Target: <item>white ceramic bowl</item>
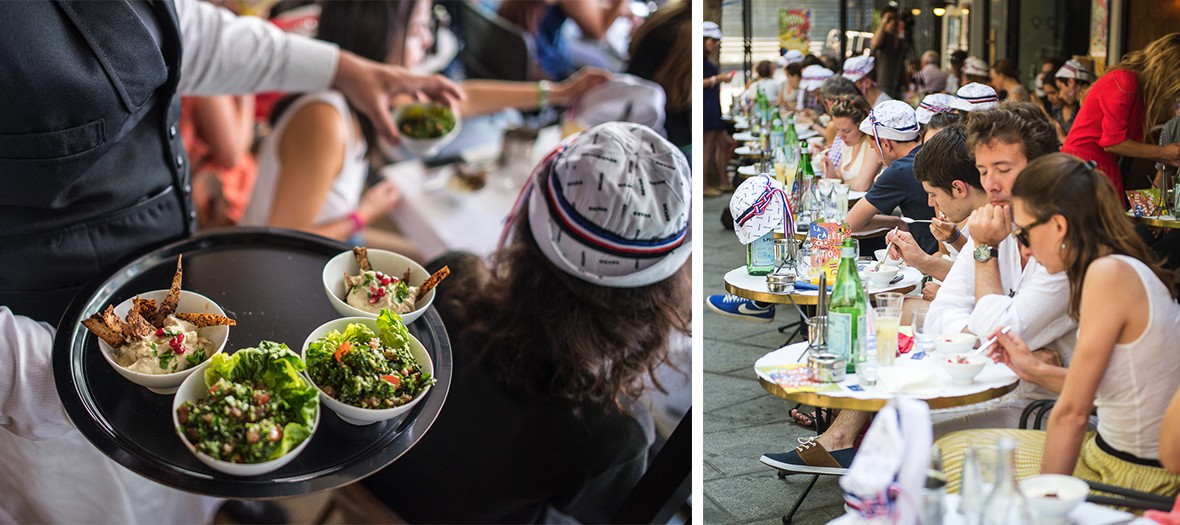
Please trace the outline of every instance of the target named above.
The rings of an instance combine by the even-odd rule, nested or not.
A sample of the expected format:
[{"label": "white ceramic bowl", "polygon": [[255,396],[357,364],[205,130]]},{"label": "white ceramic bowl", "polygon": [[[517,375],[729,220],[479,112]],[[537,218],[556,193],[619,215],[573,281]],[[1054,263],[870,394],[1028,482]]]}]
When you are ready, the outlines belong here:
[{"label": "white ceramic bowl", "polygon": [[280,468],[292,461],[306,448],[314,436],[320,420],[320,408],[317,407],[310,435],[301,443],[284,455],[276,459],[255,463],[237,463],[218,460],[198,451],[181,429],[176,411],[186,401],[194,401],[208,397],[208,387],[205,382],[204,371],[209,366],[207,362],[195,368],[197,372],[191,375],[182,383],[176,393],[172,406],[172,417],[174,428],[186,448],[195,455],[197,459],[214,470],[236,476],[255,476],[271,472]]},{"label": "white ceramic bowl", "polygon": [[[114,358],[115,349],[100,338],[98,341],[103,357],[121,376],[158,394],[173,394],[178,387],[200,364],[181,371],[165,374],[148,374],[132,371],[118,364]],[[213,301],[198,293],[181,290],[177,308],[178,313],[210,313],[225,316],[224,311]],[[198,329],[199,335],[210,338],[216,350],[207,353],[206,362],[216,353],[222,352],[228,337],[229,326],[211,326]],[[162,302],[170,290],[156,290],[139,294],[140,299],[150,299]],[[132,305],[132,297],[115,306],[114,314],[124,320]]]},{"label": "white ceramic bowl", "polygon": [[885,264],[881,264],[876,268],[872,270],[868,270],[866,273],[871,284],[877,288],[883,288],[888,286],[891,281],[899,273],[899,267]]},{"label": "white ceramic bowl", "polygon": [[[378,314],[356,308],[348,304],[344,281],[345,274],[357,276],[360,272],[352,251],[345,251],[330,259],[324,268],[322,275],[324,289],[332,305],[341,316],[350,317],[366,317],[375,319]],[[407,267],[411,270],[409,283],[413,286],[420,286],[431,276],[422,266],[405,256],[393,252],[382,250],[368,249],[368,258],[373,269],[392,276],[401,277]],[[437,289],[432,289],[427,295],[417,302],[415,311],[400,314],[404,323],[408,325],[420,317],[432,303]]]},{"label": "white ceramic bowl", "polygon": [[[320,392],[321,402],[339,416],[342,420],[355,425],[367,425],[382,421],[400,419],[409,413],[411,409],[429,393],[431,387],[427,387],[408,403],[397,407],[385,409],[370,409],[353,406],[332,398],[316,385]],[[362,317],[346,317],[327,322],[313,331],[306,340],[300,354],[306,364],[306,354],[310,344],[334,330],[343,332],[349,324],[355,323],[364,324],[377,333],[378,327],[375,319]],[[429,354],[419,340],[410,335],[410,352],[425,373],[434,376],[433,363]],[[311,374],[309,370],[304,371],[310,381]]]},{"label": "white ceramic bowl", "polygon": [[[1020,490],[1025,496],[1038,519],[1037,523],[1069,523],[1068,515],[1071,511],[1084,501],[1089,492],[1089,485],[1084,481],[1075,477],[1057,474],[1040,474],[1028,478],[1019,482]],[[1050,494],[1056,495],[1056,497],[1045,497]]]},{"label": "white ceramic bowl", "polygon": [[[950,375],[952,379],[951,383],[958,385],[968,385],[972,383],[974,379],[982,370],[988,359],[982,356],[953,355],[951,356],[940,356],[939,359],[944,370]],[[966,363],[959,363],[958,360],[966,360]]]},{"label": "white ceramic bowl", "polygon": [[891,265],[895,266],[900,265],[901,261],[902,260],[888,257],[888,253],[886,248],[874,250],[874,254],[877,260],[886,265]]},{"label": "white ceramic bowl", "polygon": [[[429,139],[415,139],[401,134],[401,145],[409,152],[419,158],[431,158],[457,137],[462,127],[462,118],[457,112],[453,112],[455,119],[455,124],[451,131],[437,138]],[[395,126],[400,129],[400,121],[402,113],[408,108],[419,105],[430,105],[421,103],[416,103],[400,107],[394,111],[392,116]]]},{"label": "white ceramic bowl", "polygon": [[937,352],[946,355],[961,354],[971,351],[975,346],[977,339],[975,335],[962,332],[939,335],[934,340],[934,347]]}]

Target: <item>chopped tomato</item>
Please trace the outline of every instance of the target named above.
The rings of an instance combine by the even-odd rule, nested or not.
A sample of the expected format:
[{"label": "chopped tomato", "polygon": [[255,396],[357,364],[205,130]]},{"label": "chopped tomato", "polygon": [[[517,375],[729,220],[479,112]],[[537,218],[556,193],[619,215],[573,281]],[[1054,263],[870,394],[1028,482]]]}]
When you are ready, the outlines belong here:
[{"label": "chopped tomato", "polygon": [[343,341],[339,346],[335,352],[334,356],[337,362],[340,362],[343,356],[347,354],[350,350],[350,341]]},{"label": "chopped tomato", "polygon": [[400,385],[400,377],[396,375],[388,374],[390,375],[382,375],[381,378],[391,384],[396,388]]}]

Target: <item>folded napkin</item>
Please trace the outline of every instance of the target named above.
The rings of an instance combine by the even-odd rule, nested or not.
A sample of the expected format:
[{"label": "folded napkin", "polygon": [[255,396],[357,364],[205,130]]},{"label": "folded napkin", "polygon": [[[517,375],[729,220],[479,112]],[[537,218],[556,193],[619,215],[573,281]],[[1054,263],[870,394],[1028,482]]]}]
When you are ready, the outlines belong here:
[{"label": "folded napkin", "polygon": [[933,370],[921,367],[907,367],[891,366],[889,367],[881,367],[877,370],[879,376],[877,390],[888,393],[919,393],[941,389],[943,386],[942,377]]},{"label": "folded napkin", "polygon": [[[809,282],[803,281],[796,281],[793,287],[797,290],[808,291],[818,291],[818,285],[813,284]],[[833,287],[831,286],[827,286],[828,291],[831,291]]]},{"label": "folded napkin", "polygon": [[898,337],[898,348],[899,354],[905,354],[909,353],[912,349],[914,344],[914,338],[910,336],[903,333],[899,332]]}]

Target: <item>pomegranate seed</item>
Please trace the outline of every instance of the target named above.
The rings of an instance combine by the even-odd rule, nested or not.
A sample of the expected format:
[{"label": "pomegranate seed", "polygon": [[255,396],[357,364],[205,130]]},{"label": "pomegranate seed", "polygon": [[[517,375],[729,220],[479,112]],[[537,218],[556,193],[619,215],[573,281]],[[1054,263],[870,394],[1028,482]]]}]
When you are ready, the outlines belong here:
[{"label": "pomegranate seed", "polygon": [[382,277],[380,281],[383,286],[388,286],[392,281],[392,279],[388,277]]},{"label": "pomegranate seed", "polygon": [[376,286],[372,286],[374,287],[370,287],[370,292],[371,294],[375,294],[378,293],[379,288]]},{"label": "pomegranate seed", "polygon": [[161,337],[165,335],[165,331],[163,328],[159,328],[155,333],[155,334],[157,337]]},{"label": "pomegranate seed", "polygon": [[173,348],[174,352],[178,354],[184,354],[184,348],[183,344],[185,339],[183,333],[177,335],[169,341],[169,345]]},{"label": "pomegranate seed", "polygon": [[387,293],[385,289],[383,288],[379,288],[377,294],[380,297],[384,297],[386,294]]},{"label": "pomegranate seed", "polygon": [[370,296],[369,300],[369,304],[375,304],[378,302],[379,298],[379,297],[374,296]]}]

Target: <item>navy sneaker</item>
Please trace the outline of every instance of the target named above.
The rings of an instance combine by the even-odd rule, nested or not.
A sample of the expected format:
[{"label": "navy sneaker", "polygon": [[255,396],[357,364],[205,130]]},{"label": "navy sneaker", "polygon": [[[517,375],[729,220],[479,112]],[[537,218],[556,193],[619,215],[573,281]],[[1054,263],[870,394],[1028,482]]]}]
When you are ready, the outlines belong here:
[{"label": "navy sneaker", "polygon": [[792,451],[780,453],[768,453],[761,456],[760,461],[769,466],[788,472],[833,475],[842,475],[846,473],[855,455],[855,448],[849,448],[829,452],[812,437],[799,438],[801,445]]},{"label": "navy sneaker", "polygon": [[769,323],[773,321],[775,314],[775,306],[771,304],[762,306],[752,300],[728,294],[712,294],[707,299],[707,304],[712,311],[728,317],[761,323]]}]

